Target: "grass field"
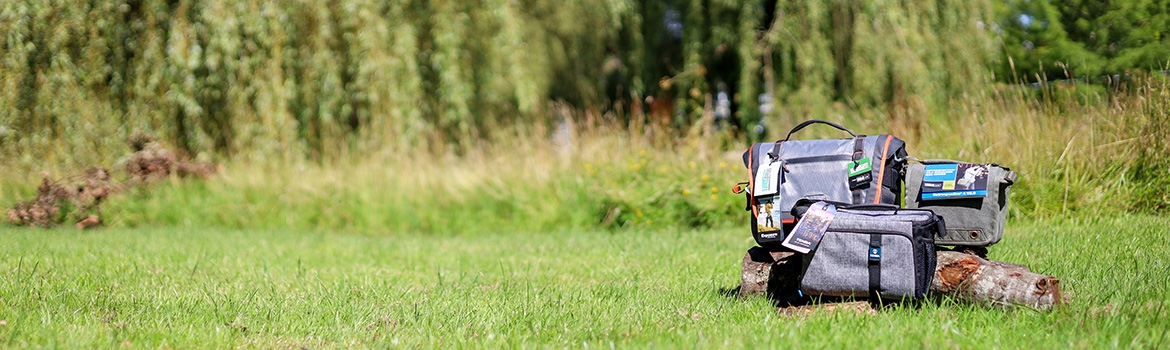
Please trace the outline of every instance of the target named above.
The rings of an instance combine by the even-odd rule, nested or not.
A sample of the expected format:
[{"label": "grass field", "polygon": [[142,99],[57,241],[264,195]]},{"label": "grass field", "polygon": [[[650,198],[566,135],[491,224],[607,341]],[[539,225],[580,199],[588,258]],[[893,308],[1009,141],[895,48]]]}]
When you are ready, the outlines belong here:
[{"label": "grass field", "polygon": [[1170,345],[1170,243],[1165,231],[1170,219],[1147,216],[1121,216],[1078,222],[1063,220],[1013,221],[1003,242],[992,249],[992,259],[1027,264],[1035,271],[1058,276],[1072,298],[1072,305],[1051,313],[980,308],[947,300],[934,300],[916,308],[890,308],[874,316],[845,313],[782,317],[763,298],[732,298],[728,292],[739,285],[739,259],[752,242],[743,227],[677,232],[630,229],[614,233],[580,230],[550,232],[459,235],[426,234],[248,231],[186,228],[110,229],[96,231],[0,229],[0,347],[208,347],[318,348],[374,346],[475,347],[678,347],[787,348],[814,343],[819,347],[906,348],[1090,348],[1113,347],[1164,348]]}]

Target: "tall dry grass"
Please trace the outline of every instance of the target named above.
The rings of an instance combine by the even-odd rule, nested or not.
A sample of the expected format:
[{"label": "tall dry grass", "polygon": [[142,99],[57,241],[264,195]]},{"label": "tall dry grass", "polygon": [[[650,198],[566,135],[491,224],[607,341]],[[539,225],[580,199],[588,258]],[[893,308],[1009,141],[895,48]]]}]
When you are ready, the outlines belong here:
[{"label": "tall dry grass", "polygon": [[[132,193],[109,201],[103,214],[113,226],[184,225],[241,228],[351,230],[376,233],[468,234],[499,231],[545,231],[565,229],[688,228],[746,224],[743,196],[729,193],[732,185],[748,178],[740,157],[747,144],[732,143],[711,128],[697,127],[692,134],[670,135],[616,125],[598,116],[595,123],[546,128],[525,127],[466,152],[388,152],[327,162],[228,162],[219,177],[207,182],[175,179],[153,191]],[[1151,77],[1112,91],[1088,91],[1076,85],[1050,87],[1053,98],[1036,99],[1030,89],[1005,85],[954,104],[953,113],[928,117],[916,137],[905,126],[855,115],[828,116],[866,134],[889,132],[907,139],[911,155],[918,158],[947,158],[979,162],[996,162],[1017,171],[1021,177],[1013,189],[1011,200],[1013,221],[1057,217],[1090,220],[1103,216],[1140,212],[1164,212],[1170,205],[1170,161],[1166,160],[1170,130],[1170,85],[1164,77]],[[810,130],[807,137],[839,137],[829,130]],[[4,187],[5,194],[27,192],[27,188]],[[591,119],[584,115],[570,120]]]}]

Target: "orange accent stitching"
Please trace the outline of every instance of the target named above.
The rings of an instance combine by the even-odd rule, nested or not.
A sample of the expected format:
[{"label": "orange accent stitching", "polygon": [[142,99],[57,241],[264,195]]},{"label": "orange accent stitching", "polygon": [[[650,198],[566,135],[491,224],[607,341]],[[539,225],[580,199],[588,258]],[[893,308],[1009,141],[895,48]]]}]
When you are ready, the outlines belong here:
[{"label": "orange accent stitching", "polygon": [[874,204],[880,204],[881,194],[883,188],[882,184],[884,183],[884,171],[885,169],[888,151],[888,148],[892,139],[892,135],[887,135],[883,150],[881,155],[882,159],[880,163],[880,167],[878,181],[878,185],[877,189],[875,193],[875,197]]}]

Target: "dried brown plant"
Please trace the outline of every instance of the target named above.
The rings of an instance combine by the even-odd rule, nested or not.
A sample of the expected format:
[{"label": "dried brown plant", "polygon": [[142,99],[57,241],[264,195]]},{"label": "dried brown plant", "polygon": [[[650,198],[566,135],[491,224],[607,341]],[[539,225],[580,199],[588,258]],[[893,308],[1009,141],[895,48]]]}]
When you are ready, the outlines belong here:
[{"label": "dried brown plant", "polygon": [[122,168],[128,176],[126,183],[119,182],[112,177],[108,169],[100,167],[90,167],[80,174],[54,180],[48,172],[41,174],[42,180],[35,197],[27,201],[17,203],[7,210],[8,220],[12,225],[45,228],[54,227],[72,218],[77,229],[86,229],[101,225],[100,206],[108,197],[131,186],[145,186],[160,178],[164,178],[172,174],[182,177],[193,175],[205,178],[217,172],[219,167],[212,163],[192,162],[170,150],[144,133],[137,131],[126,140],[132,151],[125,159]]}]

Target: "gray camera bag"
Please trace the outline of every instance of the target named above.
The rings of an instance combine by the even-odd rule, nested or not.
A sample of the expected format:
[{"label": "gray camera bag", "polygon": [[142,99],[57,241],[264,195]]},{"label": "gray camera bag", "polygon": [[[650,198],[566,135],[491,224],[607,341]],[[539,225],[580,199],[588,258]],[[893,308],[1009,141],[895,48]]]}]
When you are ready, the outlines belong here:
[{"label": "gray camera bag", "polygon": [[859,205],[839,207],[826,232],[817,246],[805,259],[807,265],[801,278],[801,290],[808,296],[862,297],[915,301],[923,299],[927,295],[936,267],[936,256],[933,238],[938,231],[946,229],[943,220],[928,210],[901,209],[885,205]]},{"label": "gray camera bag", "polygon": [[931,210],[945,219],[947,224],[946,231],[935,237],[935,244],[977,247],[985,247],[996,243],[1002,239],[1007,216],[1009,190],[1018,177],[1013,171],[995,164],[988,164],[987,191],[985,197],[922,200],[922,182],[926,164],[971,164],[950,160],[925,160],[920,163],[912,163],[907,166],[906,183],[906,208],[919,208]]},{"label": "gray camera bag", "polygon": [[[888,204],[899,205],[903,181],[903,167],[907,158],[904,141],[891,135],[885,134],[874,136],[859,135],[837,124],[819,120],[808,120],[794,127],[785,139],[779,141],[753,144],[743,156],[744,164],[750,171],[754,183],[757,172],[761,166],[775,165],[780,168],[778,192],[774,195],[756,196],[754,189],[747,194],[747,210],[752,212],[751,225],[753,237],[762,247],[777,247],[795,222],[790,212],[796,202],[805,198],[857,204]],[[791,136],[800,130],[814,124],[828,125],[848,133],[853,137],[842,139],[802,140],[791,140]],[[850,177],[847,166],[863,160],[869,161],[871,170],[858,177]]]}]

